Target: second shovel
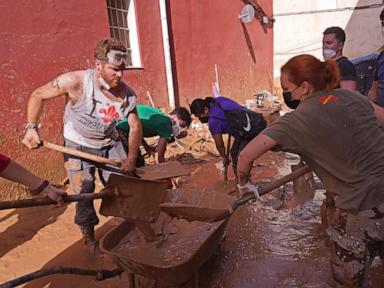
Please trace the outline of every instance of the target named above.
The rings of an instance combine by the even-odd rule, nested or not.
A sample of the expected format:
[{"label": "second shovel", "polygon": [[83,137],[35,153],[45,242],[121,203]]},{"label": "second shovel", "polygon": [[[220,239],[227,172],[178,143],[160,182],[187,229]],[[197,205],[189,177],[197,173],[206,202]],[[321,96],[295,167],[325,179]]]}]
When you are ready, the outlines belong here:
[{"label": "second shovel", "polygon": [[[195,206],[186,204],[178,203],[164,203],[160,204],[161,210],[172,216],[185,219],[189,221],[214,222],[222,220],[230,216],[239,206],[243,205],[251,200],[255,199],[255,193],[251,192],[247,192],[238,199],[228,208],[211,208],[199,206]],[[307,166],[303,166],[292,173],[285,176],[268,184],[262,188],[257,188],[258,192],[260,196],[265,194],[305,174],[312,170]]]}]

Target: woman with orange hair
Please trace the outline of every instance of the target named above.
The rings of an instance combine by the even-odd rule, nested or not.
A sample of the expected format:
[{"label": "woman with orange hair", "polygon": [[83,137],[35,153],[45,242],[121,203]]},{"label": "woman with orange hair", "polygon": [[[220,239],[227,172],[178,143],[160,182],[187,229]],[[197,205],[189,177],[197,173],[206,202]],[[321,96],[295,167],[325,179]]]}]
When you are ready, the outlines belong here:
[{"label": "woman with orange hair", "polygon": [[384,110],[360,94],[342,89],[335,89],[339,80],[339,73],[336,63],[330,60],[323,62],[310,55],[299,55],[289,60],[281,69],[281,83],[285,103],[295,111],[285,115],[264,130],[245,147],[240,154],[238,165],[238,175],[241,186],[248,182],[253,161],[269,150],[291,152],[299,155],[320,178],[328,191],[332,191],[337,213],[327,229],[327,234],[332,242],[332,251],[331,268],[334,280],[350,287],[363,287],[367,271],[376,255],[380,255],[384,261],[384,131],[382,126],[384,122]]}]

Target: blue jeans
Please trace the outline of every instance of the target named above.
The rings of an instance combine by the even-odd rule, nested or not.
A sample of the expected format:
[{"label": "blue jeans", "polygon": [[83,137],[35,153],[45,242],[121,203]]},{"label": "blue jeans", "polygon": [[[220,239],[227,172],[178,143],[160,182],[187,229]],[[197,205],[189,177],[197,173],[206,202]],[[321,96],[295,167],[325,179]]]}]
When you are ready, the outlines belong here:
[{"label": "blue jeans", "polygon": [[[101,180],[104,186],[111,173],[117,173],[120,169],[107,165],[98,163],[80,158],[72,155],[64,154],[65,166],[72,190],[77,194],[88,193],[94,193],[95,187],[95,178],[96,168],[98,171],[100,180]],[[65,138],[65,146],[74,149],[110,159],[119,160],[126,157],[123,145],[120,141],[115,142],[112,146],[99,149],[90,148],[82,146]],[[76,203],[76,212],[74,221],[78,226],[87,227],[96,225],[100,222],[94,208],[93,201],[81,201]]]}]

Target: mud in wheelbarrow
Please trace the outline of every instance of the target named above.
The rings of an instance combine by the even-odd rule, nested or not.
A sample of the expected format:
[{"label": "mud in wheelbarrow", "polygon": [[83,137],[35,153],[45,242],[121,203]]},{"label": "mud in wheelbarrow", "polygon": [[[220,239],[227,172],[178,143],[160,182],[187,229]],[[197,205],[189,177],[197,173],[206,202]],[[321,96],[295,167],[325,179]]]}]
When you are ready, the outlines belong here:
[{"label": "mud in wheelbarrow", "polygon": [[[157,243],[151,242],[135,247],[129,247],[130,243],[128,239],[130,233],[134,233],[134,226],[128,222],[125,221],[105,235],[102,239],[100,245],[103,252],[110,255],[118,266],[131,273],[137,274],[156,281],[157,287],[166,287],[185,284],[189,280],[210,257],[214,251],[218,248],[219,244],[225,230],[226,221],[222,221],[214,224],[200,223],[192,223],[189,225],[183,225],[183,230],[177,232],[179,237],[181,233],[186,238],[171,239],[173,235],[169,235],[168,243],[161,247],[156,247]],[[199,237],[195,237],[196,233]],[[183,222],[183,220],[176,220]]]},{"label": "mud in wheelbarrow", "polygon": [[[104,235],[100,242],[101,250],[112,257],[116,264],[126,271],[154,280],[156,283],[156,287],[170,287],[187,283],[198,271],[201,266],[208,260],[217,249],[223,237],[227,221],[225,220],[213,223],[193,222],[188,222],[184,220],[169,217],[163,212],[158,219],[156,232],[160,240],[152,242],[146,242],[134,226],[128,222],[123,222]],[[215,203],[222,202],[229,202],[233,198],[223,194],[221,198],[213,194],[211,198],[216,198]],[[190,202],[199,202],[205,197],[196,197],[196,192],[193,198],[188,197]],[[184,200],[184,196],[179,193],[176,196],[177,201]]]}]

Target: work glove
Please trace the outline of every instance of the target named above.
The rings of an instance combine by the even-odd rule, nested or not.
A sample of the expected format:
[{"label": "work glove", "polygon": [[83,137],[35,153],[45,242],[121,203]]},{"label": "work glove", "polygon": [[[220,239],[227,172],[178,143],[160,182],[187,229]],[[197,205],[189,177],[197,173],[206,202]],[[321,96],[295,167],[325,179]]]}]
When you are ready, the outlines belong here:
[{"label": "work glove", "polygon": [[[241,190],[246,190],[251,192],[255,195],[255,199],[260,200],[261,202],[261,198],[259,194],[259,190],[257,186],[248,181],[248,182],[243,185],[238,184],[238,188],[240,191],[241,192]],[[243,193],[239,193],[242,194],[244,194]]]}]

